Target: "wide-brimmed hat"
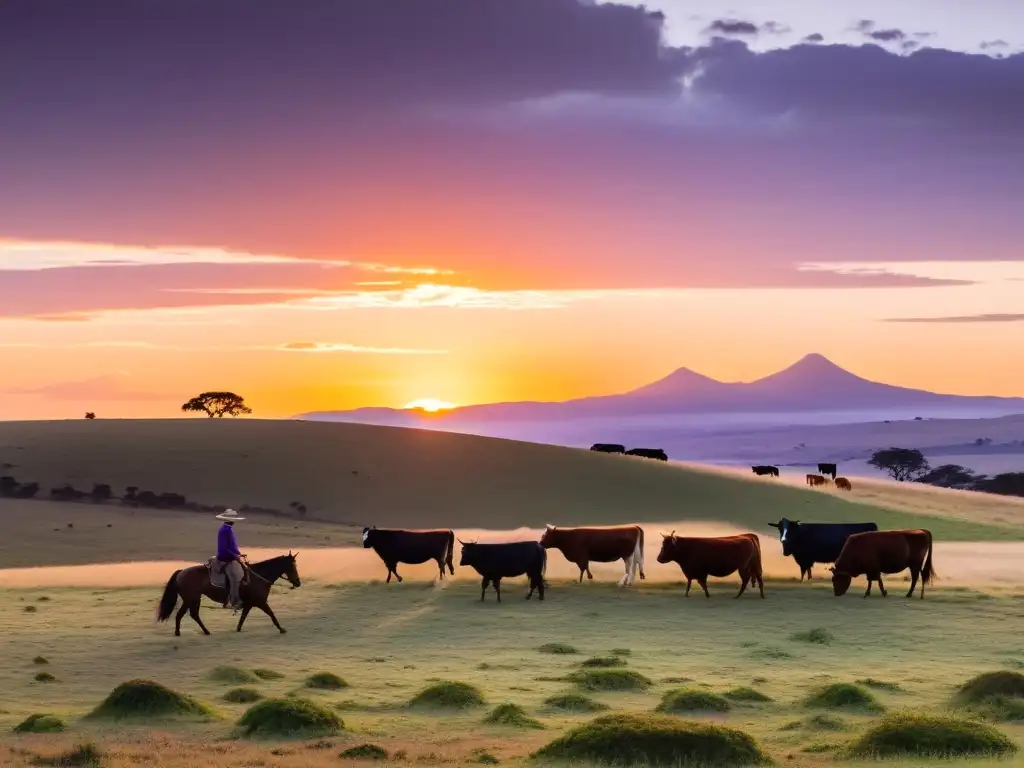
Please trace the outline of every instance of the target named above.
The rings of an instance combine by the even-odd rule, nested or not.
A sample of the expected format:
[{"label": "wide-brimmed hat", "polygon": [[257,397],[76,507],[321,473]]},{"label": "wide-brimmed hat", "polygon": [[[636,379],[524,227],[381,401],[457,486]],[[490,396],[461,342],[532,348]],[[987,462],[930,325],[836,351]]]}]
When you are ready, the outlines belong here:
[{"label": "wide-brimmed hat", "polygon": [[246,518],[239,516],[235,510],[231,509],[226,509],[223,513],[216,515],[216,519],[234,522],[246,520]]}]

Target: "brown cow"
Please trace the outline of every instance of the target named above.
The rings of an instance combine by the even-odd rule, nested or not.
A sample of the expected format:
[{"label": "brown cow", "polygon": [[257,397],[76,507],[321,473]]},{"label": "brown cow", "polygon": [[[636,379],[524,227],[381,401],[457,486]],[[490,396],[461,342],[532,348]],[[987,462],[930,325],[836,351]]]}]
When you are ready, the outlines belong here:
[{"label": "brown cow", "polygon": [[911,576],[911,585],[906,597],[912,598],[919,576],[921,580],[921,600],[924,596],[924,586],[935,578],[932,553],[933,545],[931,532],[926,529],[863,532],[849,536],[831,571],[835,596],[841,596],[848,590],[854,577],[866,575],[869,583],[864,598],[870,596],[872,581],[877,581],[883,597],[887,596],[882,579],[882,574],[897,574],[909,568]]},{"label": "brown cow", "polygon": [[806,481],[809,486],[815,487],[823,485],[826,483],[826,479],[822,475],[812,474],[806,474]]},{"label": "brown cow", "polygon": [[848,491],[852,491],[852,484],[848,478],[843,477],[839,477],[835,479],[834,483],[837,489]]},{"label": "brown cow", "polygon": [[575,563],[580,569],[580,583],[585,572],[588,579],[593,579],[589,566],[590,562],[613,562],[622,558],[625,565],[625,574],[618,582],[620,586],[633,585],[638,568],[640,578],[645,580],[644,565],[644,530],[636,525],[613,527],[587,527],[565,528],[547,525],[539,543],[546,549],[556,548],[571,562]]},{"label": "brown cow", "polygon": [[689,595],[693,580],[697,580],[706,595],[710,599],[707,583],[708,576],[724,577],[738,571],[742,581],[737,599],[743,594],[749,583],[755,583],[759,588],[761,597],[764,598],[764,586],[759,539],[755,534],[749,533],[731,536],[715,537],[677,537],[674,532],[669,535],[663,535],[663,544],[657,559],[659,563],[677,562],[687,579],[687,586],[685,597]]}]

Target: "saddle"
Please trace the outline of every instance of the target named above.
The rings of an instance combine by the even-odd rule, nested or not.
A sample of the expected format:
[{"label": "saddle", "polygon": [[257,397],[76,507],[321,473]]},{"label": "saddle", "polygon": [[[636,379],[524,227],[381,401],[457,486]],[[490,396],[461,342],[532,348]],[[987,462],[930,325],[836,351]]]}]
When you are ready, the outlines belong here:
[{"label": "saddle", "polygon": [[[227,589],[228,585],[226,575],[223,570],[224,564],[216,557],[211,557],[204,564],[209,573],[209,579],[212,587],[220,589]],[[250,579],[249,567],[245,560],[241,560],[243,571],[243,577],[240,583],[240,586],[248,583]]]}]

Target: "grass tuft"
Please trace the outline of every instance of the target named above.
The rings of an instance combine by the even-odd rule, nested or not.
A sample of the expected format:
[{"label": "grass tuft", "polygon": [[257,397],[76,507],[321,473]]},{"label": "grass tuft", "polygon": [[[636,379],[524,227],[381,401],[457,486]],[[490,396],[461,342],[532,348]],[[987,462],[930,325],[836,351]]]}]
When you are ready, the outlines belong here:
[{"label": "grass tuft", "polygon": [[58,768],[101,768],[102,754],[98,747],[91,743],[77,745],[74,749],[54,757],[36,757],[32,759],[32,764],[44,766],[54,766]]},{"label": "grass tuft", "polygon": [[314,702],[296,697],[267,699],[249,708],[237,722],[244,735],[262,738],[276,738],[317,737],[335,734],[344,729],[344,723],[334,712]]},{"label": "grass tuft", "polygon": [[31,715],[13,728],[13,732],[18,733],[52,733],[61,732],[67,729],[67,725],[62,719],[55,715],[47,713]]},{"label": "grass tuft", "polygon": [[847,730],[848,726],[840,717],[828,714],[818,714],[807,719],[806,723],[807,727],[817,730],[836,731],[840,731]]},{"label": "grass tuft", "polygon": [[272,681],[282,679],[284,678],[284,674],[271,669],[262,668],[258,668],[253,670],[254,675],[261,680],[268,681]]},{"label": "grass tuft", "polygon": [[39,672],[34,675],[34,680],[37,682],[49,683],[50,682],[54,682],[58,679],[54,675],[48,672],[42,671],[44,672]]},{"label": "grass tuft", "polygon": [[690,688],[682,688],[667,691],[655,711],[669,714],[692,713],[701,712],[728,712],[731,708],[731,704],[725,698],[709,691]]},{"label": "grass tuft", "polygon": [[550,709],[572,714],[592,713],[609,709],[608,705],[578,693],[568,693],[552,696],[544,700],[544,706]]},{"label": "grass tuft", "polygon": [[463,682],[453,681],[439,681],[424,689],[409,701],[409,707],[448,709],[466,709],[485,705],[485,700],[481,692],[474,686]]},{"label": "grass tuft", "polygon": [[229,690],[224,694],[223,699],[230,703],[252,703],[260,700],[264,698],[262,694],[256,689],[247,687],[240,687]]},{"label": "grass tuft", "polygon": [[883,707],[870,692],[854,684],[846,683],[835,683],[823,687],[807,698],[805,703],[807,707],[826,709],[843,709],[874,713],[882,711]]},{"label": "grass tuft", "polygon": [[725,693],[724,697],[732,701],[748,703],[762,703],[771,702],[772,698],[750,687],[737,687]]},{"label": "grass tuft", "polygon": [[214,667],[207,675],[208,679],[215,682],[235,685],[239,685],[259,682],[259,678],[251,671],[234,666],[226,665]]},{"label": "grass tuft", "polygon": [[537,719],[530,717],[521,706],[513,703],[504,703],[495,707],[484,719],[484,723],[508,726],[520,728],[543,729],[543,725]]},{"label": "grass tuft", "polygon": [[862,685],[866,687],[893,692],[898,692],[902,690],[900,685],[897,683],[893,683],[875,679],[873,678],[864,678],[856,681],[857,684]]},{"label": "grass tuft", "polygon": [[807,631],[794,633],[789,637],[792,641],[823,645],[831,645],[835,638],[833,634],[826,629],[822,628],[815,628]]},{"label": "grass tuft", "polygon": [[953,705],[970,711],[989,719],[1001,721],[1017,721],[1024,720],[1024,674],[1008,671],[997,671],[983,674],[971,679],[959,687],[953,698]]},{"label": "grass tuft", "polygon": [[32,661],[33,664],[38,665],[45,665],[49,664],[49,660],[42,656],[36,656]]},{"label": "grass tuft", "polygon": [[569,731],[536,752],[534,757],[571,761],[588,761],[608,765],[670,765],[745,766],[767,764],[768,760],[751,737],[742,731],[722,726],[691,722],[667,715],[613,714],[603,716]]},{"label": "grass tuft", "polygon": [[389,759],[389,754],[386,749],[375,744],[365,743],[360,745],[351,747],[341,752],[339,757],[344,759],[383,760]]},{"label": "grass tuft", "polygon": [[192,697],[179,693],[153,681],[135,679],[121,684],[114,689],[103,702],[90,713],[89,717],[104,719],[151,719],[171,717],[195,717],[207,720],[214,715],[210,707]]},{"label": "grass tuft", "polygon": [[989,725],[968,719],[944,716],[896,713],[888,716],[871,728],[848,748],[849,757],[887,758],[905,757],[958,758],[980,756],[1001,756],[1017,752],[1017,747],[1006,735]]},{"label": "grass tuft", "polygon": [[653,684],[650,679],[636,671],[623,669],[581,669],[569,675],[568,680],[585,690],[594,691],[620,692],[625,691],[640,691],[645,690]]},{"label": "grass tuft", "polygon": [[627,662],[623,659],[617,656],[600,656],[589,658],[581,662],[580,666],[584,668],[613,668],[626,666]]},{"label": "grass tuft", "polygon": [[561,655],[565,655],[578,654],[579,652],[574,646],[561,643],[547,643],[538,648],[539,652],[548,654]]},{"label": "grass tuft", "polygon": [[304,683],[306,688],[318,690],[339,690],[348,687],[347,681],[335,674],[330,672],[320,672],[309,676]]},{"label": "grass tuft", "polygon": [[610,650],[610,654],[617,656],[628,656],[632,654],[631,649],[627,648],[614,648]]}]

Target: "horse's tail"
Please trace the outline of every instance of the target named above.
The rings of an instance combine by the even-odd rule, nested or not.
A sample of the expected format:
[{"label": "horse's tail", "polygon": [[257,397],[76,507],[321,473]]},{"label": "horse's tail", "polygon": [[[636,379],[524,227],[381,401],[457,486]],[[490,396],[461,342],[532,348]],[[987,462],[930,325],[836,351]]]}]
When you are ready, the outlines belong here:
[{"label": "horse's tail", "polygon": [[160,601],[157,616],[157,621],[162,622],[167,620],[171,615],[176,605],[178,597],[178,591],[176,581],[181,571],[180,569],[172,574],[166,585]]},{"label": "horse's tail", "polygon": [[453,530],[448,530],[448,539],[446,547],[446,564],[451,574],[454,575],[455,571],[454,569],[453,560],[455,541],[455,535]]},{"label": "horse's tail", "polygon": [[922,571],[922,580],[925,584],[933,582],[937,574],[934,569],[933,560],[933,542],[931,530],[923,529],[927,537],[928,546],[926,558]]}]

